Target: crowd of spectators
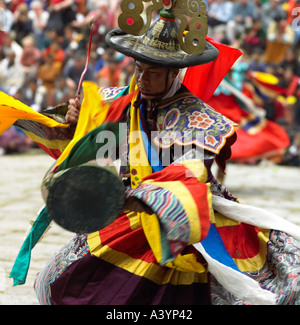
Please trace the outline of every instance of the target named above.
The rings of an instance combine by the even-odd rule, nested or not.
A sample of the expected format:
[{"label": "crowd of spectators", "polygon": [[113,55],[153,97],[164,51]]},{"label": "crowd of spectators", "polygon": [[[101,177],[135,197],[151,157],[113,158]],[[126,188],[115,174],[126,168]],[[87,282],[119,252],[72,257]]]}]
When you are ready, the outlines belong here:
[{"label": "crowd of spectators", "polygon": [[[93,39],[90,56],[90,63],[84,79],[94,81],[100,86],[124,86],[129,84],[133,71],[133,61],[106,47],[104,36],[110,29],[119,27],[117,22],[120,12],[120,0],[0,0],[0,89],[40,112],[47,108],[60,104],[75,95],[80,77],[85,65],[89,38],[91,29],[90,24],[93,16]],[[288,88],[287,97],[279,96],[271,101],[267,98],[263,108],[267,110],[267,117],[274,120],[276,106],[274,102],[278,100],[283,108],[280,123],[286,127],[290,135],[292,144],[289,151],[296,164],[300,164],[300,118],[299,89],[300,67],[299,60],[300,38],[300,25],[297,8],[300,8],[300,0],[232,0],[206,0],[208,16],[208,35],[221,42],[241,49],[244,55],[233,68],[239,76],[239,84],[241,88],[248,71],[252,70],[270,73],[278,78],[280,86]]]},{"label": "crowd of spectators", "polygon": [[0,89],[29,105],[37,111],[41,111],[48,107],[52,107],[75,95],[80,78],[85,65],[91,28],[91,21],[93,16],[93,41],[90,56],[90,62],[84,79],[96,82],[100,85],[121,86],[125,84],[132,73],[131,65],[124,58],[113,51],[107,49],[103,38],[109,29],[117,27],[117,21],[119,9],[119,1],[93,0],[0,0],[0,8],[5,12],[4,25],[1,32],[0,41]]},{"label": "crowd of spectators", "polygon": [[[208,15],[209,35],[221,42],[243,50],[243,55],[233,67],[231,73],[231,80],[242,92],[246,83],[249,84],[249,73],[256,71],[269,74],[275,77],[270,80],[277,80],[276,85],[281,88],[281,92],[277,94],[273,92],[256,94],[259,100],[258,105],[265,110],[267,118],[283,126],[286,130],[291,140],[291,145],[288,149],[283,163],[300,166],[300,82],[300,63],[299,59],[300,41],[300,1],[296,0],[283,1],[279,0],[237,0],[233,1],[223,0],[208,0]],[[287,90],[282,94],[282,88]]]},{"label": "crowd of spectators", "polygon": [[[119,0],[0,0],[0,90],[23,102],[40,113],[47,108],[56,106],[75,96],[81,75],[85,66],[91,29],[91,22],[93,17],[92,42],[89,64],[83,80],[90,80],[102,86],[126,86],[133,75],[133,63],[131,59],[124,57],[112,50],[107,48],[104,39],[106,33],[113,28],[118,27],[117,21],[120,11]],[[14,152],[27,151],[31,144],[28,138],[14,127],[0,137],[0,154]]]}]

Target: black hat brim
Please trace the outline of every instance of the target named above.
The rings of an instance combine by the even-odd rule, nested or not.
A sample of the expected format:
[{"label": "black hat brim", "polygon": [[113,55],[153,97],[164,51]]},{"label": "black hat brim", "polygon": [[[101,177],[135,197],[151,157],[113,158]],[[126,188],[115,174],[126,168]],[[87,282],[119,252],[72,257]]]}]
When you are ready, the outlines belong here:
[{"label": "black hat brim", "polygon": [[203,53],[195,55],[185,53],[184,51],[178,51],[174,52],[158,49],[145,45],[140,42],[141,36],[135,36],[124,33],[121,29],[114,29],[107,34],[105,40],[108,45],[117,51],[140,62],[171,68],[176,68],[180,69],[184,68],[208,63],[214,61],[218,56],[219,52],[217,48],[207,41],[206,42],[206,47]]}]

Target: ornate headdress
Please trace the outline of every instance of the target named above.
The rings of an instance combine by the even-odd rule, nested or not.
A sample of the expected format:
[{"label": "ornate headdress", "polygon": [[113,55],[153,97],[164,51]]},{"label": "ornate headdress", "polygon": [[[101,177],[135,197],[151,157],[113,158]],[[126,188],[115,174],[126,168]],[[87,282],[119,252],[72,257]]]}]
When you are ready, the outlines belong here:
[{"label": "ornate headdress", "polygon": [[[119,17],[118,22],[120,29],[116,29],[109,32],[106,37],[107,44],[116,50],[141,62],[163,66],[171,68],[181,68],[198,65],[210,62],[216,59],[218,55],[218,50],[210,43],[205,40],[207,32],[207,19],[206,4],[201,0],[122,0],[121,7],[121,13]],[[159,18],[150,26],[152,19],[152,13],[159,10]],[[145,22],[142,16],[145,11]],[[147,3],[147,8],[145,9],[144,3]]]}]

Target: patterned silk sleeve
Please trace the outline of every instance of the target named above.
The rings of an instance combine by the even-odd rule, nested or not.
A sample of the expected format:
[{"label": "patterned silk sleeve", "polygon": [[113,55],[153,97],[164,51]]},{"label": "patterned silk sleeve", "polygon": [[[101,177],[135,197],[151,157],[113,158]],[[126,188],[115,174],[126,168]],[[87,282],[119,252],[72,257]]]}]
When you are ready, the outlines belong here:
[{"label": "patterned silk sleeve", "polygon": [[200,241],[205,238],[208,232],[213,214],[212,207],[212,199],[210,189],[210,185],[206,183],[207,175],[206,169],[201,160],[195,159],[175,163],[163,169],[162,171],[154,173],[145,178],[137,188],[127,190],[127,197],[133,196],[141,200],[154,211],[154,214],[141,220],[146,237],[153,252],[157,260],[161,264],[165,264],[175,259],[177,255],[181,253],[186,246]]},{"label": "patterned silk sleeve", "polygon": [[[14,125],[24,131],[26,135],[30,137],[35,143],[54,159],[57,159],[72,139],[74,135],[74,129],[63,127],[50,127],[42,123],[36,121],[30,120],[20,120],[22,119],[16,121]],[[52,118],[52,115],[44,115],[51,118]]]}]

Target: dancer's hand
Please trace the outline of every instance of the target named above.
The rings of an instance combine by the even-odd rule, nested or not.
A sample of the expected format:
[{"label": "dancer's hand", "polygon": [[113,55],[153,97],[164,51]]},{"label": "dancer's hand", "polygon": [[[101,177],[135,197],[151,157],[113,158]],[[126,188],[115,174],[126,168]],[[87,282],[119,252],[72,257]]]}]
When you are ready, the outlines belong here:
[{"label": "dancer's hand", "polygon": [[69,101],[68,110],[65,117],[68,124],[70,124],[70,127],[76,127],[78,121],[81,105],[78,98],[74,98],[76,99],[70,99]]}]

